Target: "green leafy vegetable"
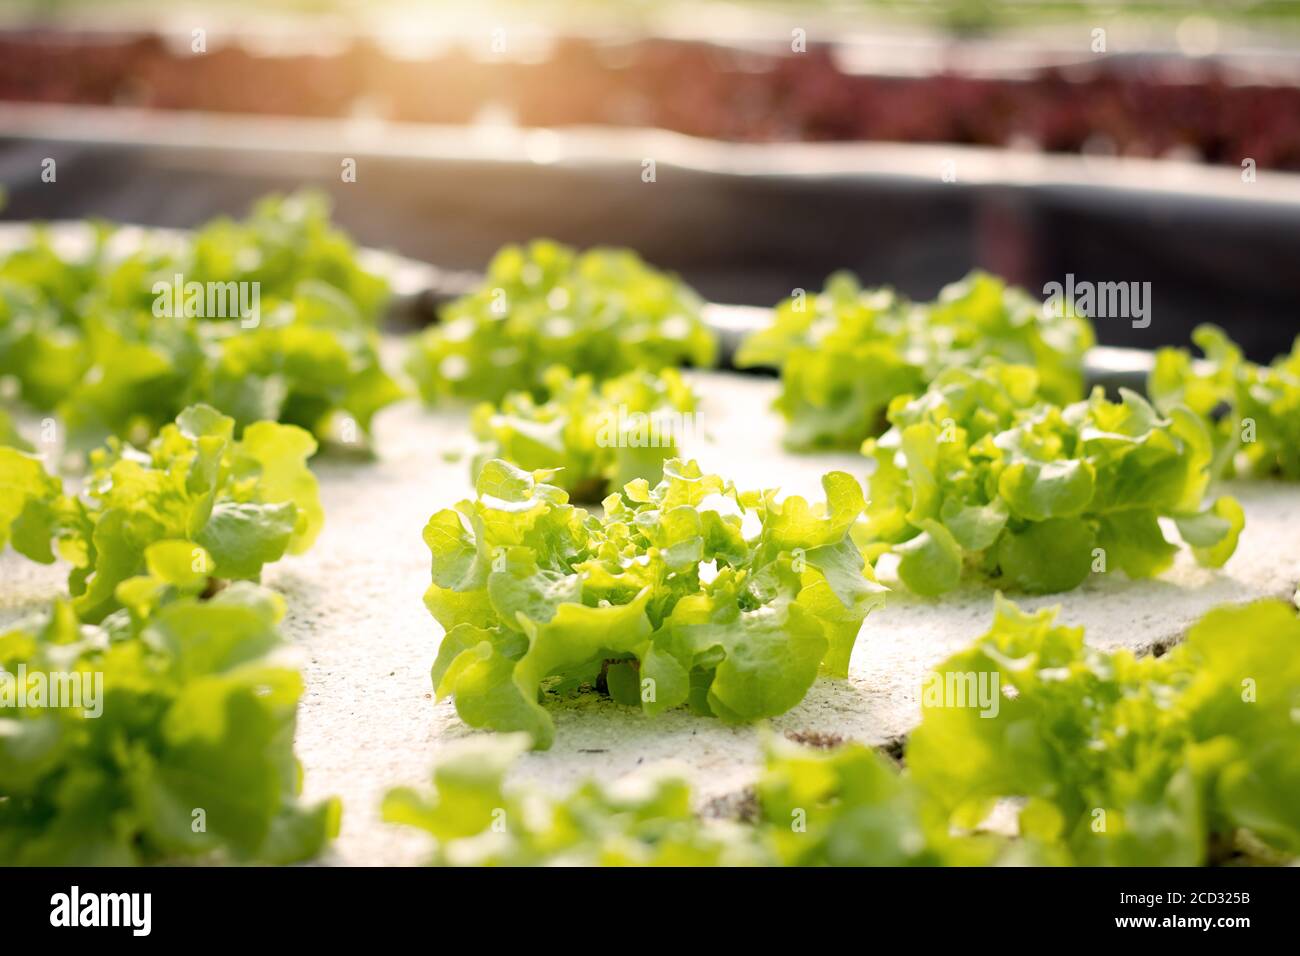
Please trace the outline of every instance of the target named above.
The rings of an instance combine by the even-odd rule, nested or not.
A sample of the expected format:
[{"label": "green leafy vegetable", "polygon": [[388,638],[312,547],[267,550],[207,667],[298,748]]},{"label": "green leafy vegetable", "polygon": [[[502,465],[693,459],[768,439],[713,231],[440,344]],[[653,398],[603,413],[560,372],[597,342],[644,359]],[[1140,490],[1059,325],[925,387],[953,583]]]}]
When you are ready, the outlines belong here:
[{"label": "green leafy vegetable", "polygon": [[11,542],[16,551],[38,562],[50,564],[54,559],[50,544],[64,513],[62,483],[58,478],[47,474],[41,458],[16,448],[0,446],[0,551]]},{"label": "green leafy vegetable", "polygon": [[88,250],[68,250],[44,232],[0,262],[0,375],[16,378],[23,399],[38,409],[55,411],[66,421],[70,446],[87,449],[111,433],[142,443],[187,405],[205,401],[233,416],[240,427],[263,418],[297,424],[324,436],[345,428],[344,416],[365,432],[375,412],[402,394],[380,365],[374,323],[387,294],[385,281],[359,267],[352,244],[328,224],[328,207],[320,196],[264,199],[246,223],[219,220],[184,240],[100,225]]},{"label": "green leafy vegetable", "polygon": [[260,282],[264,295],[280,299],[290,298],[304,281],[324,283],[344,296],[354,307],[363,321],[376,324],[389,297],[388,281],[366,269],[359,260],[359,252],[349,236],[332,225],[330,200],[322,193],[305,191],[287,196],[268,196],[258,201],[245,222],[219,217],[197,231],[187,252],[188,274],[195,276]]},{"label": "green leafy vegetable", "polygon": [[769,744],[766,767],[758,782],[756,819],[748,822],[701,818],[695,811],[691,789],[684,780],[663,772],[633,775],[610,787],[588,780],[561,798],[546,797],[525,787],[507,787],[503,781],[512,760],[528,745],[526,734],[459,742],[434,766],[434,794],[427,798],[406,787],[390,791],[382,804],[385,820],[422,829],[437,840],[431,864],[446,866],[510,865],[685,866],[813,866],[982,865],[999,860],[1007,841],[989,836],[956,836],[938,831],[940,819],[909,779],[871,749],[851,743],[823,753],[775,740]]},{"label": "green leafy vegetable", "polygon": [[668,368],[658,374],[642,371],[630,372],[597,386],[590,375],[574,377],[567,369],[557,366],[547,371],[544,381],[549,398],[538,403],[529,392],[510,392],[497,407],[487,403],[477,406],[471,420],[472,431],[482,444],[471,470],[475,477],[486,461],[499,457],[527,471],[549,468],[557,469],[556,480],[576,501],[599,501],[611,487],[620,488],[634,479],[658,479],[665,459],[676,457],[679,439],[694,426],[696,397],[678,371]]},{"label": "green leafy vegetable", "polygon": [[550,745],[554,726],[539,699],[543,692],[602,682],[615,699],[653,714],[688,702],[694,711],[735,723],[780,714],[801,701],[820,670],[843,678],[862,620],[883,598],[848,533],[864,506],[861,486],[850,475],[834,471],[823,478],[827,504],[818,507],[795,495],[778,502],[775,492],[741,492],[717,476],[704,476],[695,462],[666,461],[660,484],[636,480],[605,500],[603,519],[571,506],[564,491],[546,483],[551,472],[529,473],[498,459],[485,463],[477,480],[478,498],[432,515],[423,535],[434,560],[426,605],[446,631],[431,675],[439,698],[454,695],[459,714],[470,726],[528,731],[541,749]]},{"label": "green leafy vegetable", "polygon": [[25,440],[14,423],[11,415],[5,410],[0,407],[0,446],[6,446],[20,450],[30,452],[34,450],[32,444]]},{"label": "green leafy vegetable", "polygon": [[771,843],[782,866],[895,866],[988,865],[999,861],[1006,850],[1005,841],[989,835],[952,834],[923,791],[878,752],[851,742],[827,751],[803,748],[779,740],[769,745],[767,764],[756,788],[761,813],[759,835]]},{"label": "green leafy vegetable", "polygon": [[1265,367],[1246,360],[1239,348],[1218,328],[1205,324],[1194,331],[1193,340],[1206,356],[1198,363],[1187,349],[1159,349],[1147,388],[1157,408],[1163,410],[1183,404],[1207,421],[1215,440],[1215,474],[1230,475],[1235,472],[1235,460],[1241,453],[1250,471],[1260,476],[1279,475],[1291,480],[1300,480],[1300,336],[1290,354],[1280,356]]},{"label": "green leafy vegetable", "polygon": [[529,745],[528,735],[517,734],[453,744],[434,769],[435,794],[429,799],[406,787],[389,792],[383,803],[384,819],[425,830],[439,841],[432,862],[438,865],[727,866],[760,864],[770,859],[740,824],[702,823],[693,813],[689,785],[671,776],[646,777],[609,788],[590,780],[562,799],[550,800],[529,792],[506,790],[503,778],[513,758]]},{"label": "green leafy vegetable", "polygon": [[595,248],[581,253],[554,242],[538,239],[525,247],[507,246],[495,255],[481,288],[443,308],[442,321],[418,336],[407,366],[426,402],[445,396],[498,400],[511,390],[531,389],[540,397],[546,370],[557,364],[600,381],[636,369],[659,370],[684,363],[711,367],[717,354],[715,338],[701,320],[699,296],[674,277],[650,268],[632,251]]},{"label": "green leafy vegetable", "polygon": [[[438,842],[433,862],[444,865],[1024,865],[1197,865],[1216,861],[1241,830],[1282,856],[1300,854],[1300,722],[1300,623],[1292,606],[1270,600],[1212,611],[1191,629],[1185,642],[1161,657],[1089,649],[1080,629],[1057,624],[1055,609],[1028,615],[999,597],[992,630],[935,669],[922,688],[922,722],[909,738],[902,771],[875,751],[851,742],[822,752],[774,740],[750,800],[739,800],[747,825],[696,817],[686,783],[664,776],[625,779],[613,788],[587,782],[560,799],[503,783],[509,764],[529,743],[525,735],[461,741],[435,769],[432,798],[407,789],[391,791],[383,805],[385,819],[421,828]],[[989,821],[996,808],[1009,809],[1012,833]]]},{"label": "green leafy vegetable", "polygon": [[938,375],[925,394],[895,398],[888,412],[891,429],[862,448],[873,461],[866,521],[856,534],[871,556],[891,549],[899,555],[899,578],[915,593],[934,596],[956,588],[967,568],[977,568],[1010,586],[1036,594],[1076,588],[1090,573],[1118,569],[1135,578],[1151,577],[1170,567],[1178,547],[1166,540],[1159,519],[1171,519],[1201,565],[1220,567],[1232,554],[1245,521],[1242,509],[1231,496],[1204,502],[1211,475],[1212,439],[1203,421],[1185,407],[1173,406],[1163,418],[1140,396],[1124,390],[1120,403],[1107,400],[1099,387],[1087,400],[1061,408],[1042,400],[1035,370],[991,362],[978,369],[951,369]]},{"label": "green leafy vegetable", "polygon": [[1300,853],[1300,725],[1295,718],[1300,692],[1300,626],[1293,609],[1276,600],[1214,610],[1192,628],[1185,641],[1163,656],[1135,659],[1129,650],[1106,653],[1085,646],[1082,630],[1057,624],[1055,609],[1028,615],[1000,599],[992,630],[938,668],[922,694],[923,720],[907,742],[907,763],[913,779],[942,810],[944,826],[973,827],[985,818],[999,799],[1019,798],[1020,834],[1085,865],[1199,865],[1207,862],[1214,844],[1230,844],[1234,829],[1243,827],[1278,851]]},{"label": "green leafy vegetable", "polygon": [[112,613],[99,627],[81,624],[70,604],[58,601],[48,614],[0,634],[0,778],[0,865],[126,865],[202,858],[239,862],[288,863],[313,858],[338,831],[340,808],[336,799],[305,807],[297,802],[302,771],[292,751],[295,711],[303,687],[298,673],[270,663],[265,656],[280,643],[281,599],[251,584],[237,583],[206,602],[197,599],[208,578],[189,572],[191,541],[157,541],[143,551],[148,574],[118,584],[120,600],[133,608]]},{"label": "green leafy vegetable", "polygon": [[782,376],[782,391],[775,405],[790,423],[785,441],[791,448],[854,447],[885,429],[885,413],[894,397],[921,392],[939,372],[949,367],[973,367],[988,357],[1037,367],[1042,397],[1062,404],[1083,397],[1083,356],[1095,339],[1090,323],[1067,306],[1054,318],[1037,299],[991,275],[977,272],[943,290],[933,303],[913,303],[887,289],[863,290],[849,273],[833,274],[821,295],[792,297],[777,307],[773,325],[747,338],[736,356],[738,366],[778,366]]},{"label": "green leafy vegetable", "polygon": [[234,420],[202,404],[184,410],[173,425],[166,425],[143,453],[113,437],[107,447],[91,454],[92,471],[84,499],[62,496],[59,481],[45,473],[38,459],[12,449],[0,448],[0,537],[3,544],[7,527],[16,549],[37,561],[53,561],[50,539],[57,536],[59,553],[73,564],[69,584],[76,612],[83,620],[98,621],[119,607],[118,588],[125,580],[144,572],[147,546],[162,540],[188,541],[195,571],[210,579],[258,579],[263,565],[309,549],[324,521],[316,481],[305,462],[317,449],[311,434],[291,425],[257,421],[244,429],[242,441],[233,439]]}]

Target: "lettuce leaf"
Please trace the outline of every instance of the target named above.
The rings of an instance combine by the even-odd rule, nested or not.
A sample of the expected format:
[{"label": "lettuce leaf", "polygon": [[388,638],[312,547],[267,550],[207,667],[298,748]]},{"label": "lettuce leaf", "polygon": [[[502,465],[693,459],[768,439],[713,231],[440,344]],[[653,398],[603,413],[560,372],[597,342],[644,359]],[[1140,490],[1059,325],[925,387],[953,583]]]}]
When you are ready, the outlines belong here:
[{"label": "lettuce leaf", "polygon": [[1293,715],[1300,696],[1300,624],[1292,608],[1273,600],[1214,610],[1192,627],[1185,641],[1162,656],[1137,659],[1127,650],[1109,653],[1087,647],[1080,629],[1057,624],[1055,608],[1028,615],[999,597],[993,629],[936,669],[922,694],[923,720],[908,740],[906,759],[912,778],[942,809],[944,826],[973,827],[986,817],[998,800],[1021,799],[1021,832],[1086,865],[1199,865],[1208,862],[1213,846],[1230,842],[1235,828],[1245,828],[1277,850],[1292,854],[1300,850],[1300,817],[1294,796],[1300,789],[1300,726]]},{"label": "lettuce leaf", "polygon": [[[349,418],[365,436],[374,413],[403,394],[380,364],[375,326],[387,296],[386,281],[360,267],[352,242],[330,225],[328,204],[322,196],[306,193],[262,200],[245,223],[219,219],[187,238],[143,234],[100,223],[88,251],[67,250],[44,232],[0,261],[0,376],[13,376],[23,399],[35,408],[57,412],[67,424],[69,447],[88,450],[112,434],[142,444],[188,405],[204,402],[233,416],[239,428],[263,418],[300,425],[323,437],[341,431]],[[183,300],[165,309],[179,276],[182,283],[233,283],[258,284],[258,317],[236,316],[227,299],[226,317],[195,314]]]},{"label": "lettuce leaf", "polygon": [[611,488],[619,488],[636,479],[654,480],[661,474],[664,460],[676,457],[679,439],[694,426],[696,396],[677,370],[665,369],[658,374],[635,370],[597,385],[589,374],[575,377],[566,369],[558,366],[548,370],[544,378],[548,399],[538,403],[530,392],[510,392],[497,406],[486,402],[474,409],[470,428],[481,444],[471,468],[475,478],[485,462],[498,457],[528,471],[546,468],[556,469],[555,482],[579,502],[599,502]]},{"label": "lettuce leaf", "polygon": [[609,787],[589,780],[561,799],[548,799],[532,792],[508,789],[503,781],[513,759],[530,744],[525,734],[453,743],[433,769],[434,793],[428,797],[406,787],[388,792],[381,809],[386,821],[420,828],[438,840],[431,864],[447,866],[523,866],[548,865],[611,866],[729,866],[762,864],[771,859],[740,825],[702,822],[693,812],[690,788],[683,780],[667,775],[649,776]]},{"label": "lettuce leaf", "polygon": [[1300,336],[1289,354],[1280,355],[1267,367],[1249,361],[1220,328],[1205,324],[1194,331],[1193,340],[1205,356],[1197,362],[1187,349],[1165,348],[1158,350],[1147,387],[1155,406],[1163,411],[1183,404],[1204,420],[1214,437],[1216,475],[1227,476],[1235,473],[1239,456],[1250,474],[1300,480]]},{"label": "lettuce leaf", "polygon": [[57,552],[73,565],[69,581],[75,611],[84,621],[97,622],[120,607],[118,586],[145,571],[149,545],[162,540],[188,542],[195,570],[214,582],[235,579],[258,580],[263,565],[309,549],[324,521],[317,483],[305,462],[317,449],[315,438],[296,426],[261,421],[247,426],[241,441],[234,438],[234,420],[203,404],[186,409],[141,451],[115,438],[91,454],[91,471],[84,497],[64,496],[59,480],[46,474],[39,459],[10,448],[0,450],[0,546],[10,537],[16,549],[36,561],[53,561],[52,540],[57,540]]}]

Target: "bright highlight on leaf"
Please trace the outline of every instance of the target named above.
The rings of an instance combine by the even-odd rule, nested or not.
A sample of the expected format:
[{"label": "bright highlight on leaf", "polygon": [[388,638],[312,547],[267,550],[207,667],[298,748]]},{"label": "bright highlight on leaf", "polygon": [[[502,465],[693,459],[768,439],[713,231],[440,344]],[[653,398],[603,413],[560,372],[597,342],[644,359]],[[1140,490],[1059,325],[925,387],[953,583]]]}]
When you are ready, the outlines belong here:
[{"label": "bright highlight on leaf", "polygon": [[968,568],[1000,580],[1004,586],[1032,593],[1060,592],[1079,586],[1089,574],[1119,570],[1134,578],[1152,577],[1170,567],[1178,546],[1167,540],[1159,519],[1170,519],[1200,564],[1219,568],[1232,554],[1245,521],[1241,506],[1229,496],[1206,502],[1213,455],[1211,436],[1204,423],[1186,408],[1174,406],[1164,418],[1136,393],[1124,391],[1120,403],[1107,400],[1099,387],[1088,399],[1063,408],[1040,400],[1034,369],[990,363],[976,369],[951,369],[940,374],[922,395],[895,398],[889,409],[890,430],[862,447],[873,461],[865,523],[855,532],[870,556],[892,549],[899,557],[899,578],[915,593],[937,596],[958,586]]},{"label": "bright highlight on leaf", "polygon": [[974,367],[987,357],[1037,367],[1042,397],[1062,404],[1083,396],[1083,356],[1095,339],[1090,322],[1064,306],[1058,316],[1045,316],[1042,302],[992,276],[978,271],[944,289],[933,303],[914,303],[887,289],[863,290],[852,275],[842,272],[830,277],[822,294],[792,297],[777,306],[773,325],[747,338],[736,357],[737,366],[772,366],[781,369],[782,391],[775,406],[789,422],[786,443],[792,448],[853,447],[886,429],[885,414],[895,396],[921,393],[937,374],[949,367]]},{"label": "bright highlight on leaf", "polygon": [[657,486],[638,479],[605,500],[603,518],[573,507],[562,490],[547,483],[550,472],[530,473],[493,459],[479,473],[477,499],[434,514],[423,533],[434,560],[426,604],[446,631],[432,670],[438,697],[454,696],[459,715],[471,726],[526,731],[542,749],[552,743],[553,723],[542,702],[549,693],[598,684],[617,700],[651,715],[686,703],[697,713],[737,722],[777,715],[800,703],[819,672],[844,678],[862,620],[883,598],[848,533],[864,506],[861,487],[851,476],[834,471],[823,478],[828,503],[816,506],[795,495],[779,501],[775,492],[741,492],[717,476],[703,475],[695,462],[667,461]]},{"label": "bright highlight on leaf", "polygon": [[701,319],[702,300],[675,277],[648,267],[632,250],[596,249],[580,252],[548,240],[535,240],[524,247],[507,246],[496,254],[479,289],[443,308],[440,322],[418,335],[406,367],[428,403],[445,396],[497,401],[510,391],[523,389],[544,395],[546,370],[555,364],[569,368],[575,375],[590,374],[597,382],[635,369],[658,370],[683,364],[712,367],[716,356],[716,338]]}]

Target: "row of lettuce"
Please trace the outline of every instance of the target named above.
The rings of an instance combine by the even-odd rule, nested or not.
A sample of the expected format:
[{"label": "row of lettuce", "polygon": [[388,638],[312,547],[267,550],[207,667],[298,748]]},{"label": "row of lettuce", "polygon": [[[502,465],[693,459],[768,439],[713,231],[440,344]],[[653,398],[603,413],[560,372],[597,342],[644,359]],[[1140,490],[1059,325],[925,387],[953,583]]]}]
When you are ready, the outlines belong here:
[{"label": "row of lettuce", "polygon": [[[449,398],[491,403],[477,413],[479,438],[523,456],[544,453],[571,471],[571,490],[621,487],[631,466],[594,453],[593,428],[555,425],[612,403],[634,412],[691,411],[691,398],[678,382],[652,378],[678,365],[711,367],[719,354],[699,296],[673,276],[651,268],[629,250],[597,249],[580,252],[547,240],[503,248],[492,261],[479,288],[442,308],[440,321],[415,338],[400,374],[390,374],[380,361],[376,327],[389,296],[388,283],[331,222],[325,197],[306,193],[263,199],[243,222],[221,217],[186,238],[98,224],[79,242],[47,229],[0,258],[0,375],[12,379],[25,405],[58,414],[74,447],[92,448],[110,434],[142,443],[189,404],[208,403],[243,425],[264,419],[296,424],[330,440],[349,422],[364,436],[375,413],[414,387],[430,403]],[[888,289],[864,289],[847,273],[833,275],[820,294],[800,291],[775,307],[773,322],[741,343],[736,364],[780,368],[783,386],[775,407],[788,421],[786,440],[791,449],[854,448],[888,430],[895,401],[923,395],[942,371],[1000,363],[1034,368],[1037,399],[1062,407],[1084,399],[1084,358],[1094,343],[1093,327],[1065,301],[1051,307],[992,276],[978,272],[945,288],[933,302],[914,302]],[[1248,361],[1222,332],[1207,326],[1193,336],[1206,357],[1196,361],[1186,349],[1161,349],[1147,392],[1162,415],[1181,405],[1203,418],[1215,441],[1215,476],[1230,474],[1239,458],[1256,474],[1300,478],[1300,349],[1265,366]],[[213,284],[258,287],[256,315],[250,323],[244,299],[223,299],[221,314],[211,315],[188,288]]]},{"label": "row of lettuce", "polygon": [[205,405],[187,408],[142,450],[114,438],[92,454],[83,494],[68,493],[35,454],[0,446],[0,541],[37,562],[52,563],[57,555],[69,565],[68,593],[49,609],[0,632],[0,668],[6,705],[0,720],[0,864],[116,865],[218,855],[227,859],[285,863],[313,858],[338,830],[341,808],[333,799],[309,806],[299,802],[302,772],[293,750],[296,709],[304,686],[298,671],[275,661],[285,607],[279,595],[256,584],[264,565],[309,548],[324,521],[315,478],[305,464],[317,442],[298,426],[266,421],[249,424],[237,440],[234,420]]},{"label": "row of lettuce", "polygon": [[[792,298],[740,352],[741,362],[782,364],[781,409],[794,446],[861,445],[872,467],[867,490],[843,471],[824,476],[825,504],[738,488],[643,434],[694,413],[700,401],[674,365],[712,365],[717,348],[693,292],[627,253],[535,243],[498,254],[481,289],[447,307],[441,323],[418,336],[406,368],[427,400],[474,398],[476,497],[434,514],[424,532],[434,560],[426,605],[446,631],[432,672],[435,688],[471,726],[522,732],[534,747],[553,741],[547,697],[591,684],[650,715],[679,705],[733,723],[779,715],[798,704],[819,674],[843,678],[864,617],[883,602],[871,563],[892,550],[902,582],[919,594],[941,594],[971,575],[1027,592],[1065,591],[1100,569],[1147,577],[1169,566],[1177,549],[1159,528],[1169,518],[1201,564],[1220,566],[1232,554],[1244,520],[1239,504],[1208,489],[1241,458],[1257,473],[1294,471],[1284,447],[1299,392],[1295,356],[1256,367],[1214,331],[1200,334],[1211,364],[1169,350],[1158,357],[1151,395],[1083,396],[1082,357],[1092,340],[1088,323],[1065,308],[1053,319],[1024,294],[979,274],[921,305],[835,277],[821,296]],[[291,736],[301,678],[271,661],[283,603],[255,584],[264,565],[310,547],[323,518],[307,458],[347,420],[361,429],[403,390],[381,367],[375,325],[385,291],[311,197],[264,201],[247,223],[215,222],[188,241],[120,253],[108,228],[74,264],[45,236],[0,263],[0,366],[29,405],[60,414],[77,449],[100,439],[82,495],[70,495],[0,420],[0,540],[36,561],[70,563],[69,595],[47,614],[0,637],[3,670],[101,672],[108,684],[113,720],[35,707],[0,723],[0,858],[23,862],[148,861],[219,849],[238,858],[282,862],[313,856],[339,825],[335,802],[302,808]],[[1197,741],[1244,751],[1188,783],[1197,794],[1176,834],[1159,832],[1172,779],[1139,784],[1119,766],[1092,808],[1115,811],[1111,842],[1078,842],[1078,810],[1103,783],[1074,778],[1076,749],[1120,716],[1093,713],[1096,674],[1154,666],[1085,652],[1076,633],[1002,611],[994,632],[1034,630],[1078,677],[1077,723],[1026,756],[1025,727],[954,725],[952,746],[988,753],[987,781],[947,780],[911,766],[903,777],[866,751],[775,755],[759,787],[765,821],[785,785],[818,806],[825,847],[767,821],[734,841],[695,820],[679,782],[631,804],[594,784],[549,807],[558,835],[507,809],[509,842],[476,828],[500,785],[500,772],[456,783],[435,804],[397,793],[387,811],[447,841],[446,854],[525,863],[572,857],[643,861],[867,862],[843,827],[886,826],[907,853],[878,862],[992,862],[1023,853],[1044,861],[1204,861],[1209,837],[1246,825],[1283,850],[1293,849],[1294,821],[1250,820],[1240,790],[1217,791],[1271,757],[1248,710],[1201,733],[1179,723],[1168,758],[1176,764]],[[260,283],[265,310],[255,323],[153,309],[143,291],[175,275]],[[1018,843],[951,835],[998,799],[1026,797]],[[1281,638],[1260,641],[1273,693],[1296,706],[1297,683],[1277,607],[1251,610]],[[1168,699],[1148,674],[1101,697],[1108,707],[1144,695]],[[995,766],[1030,756],[1043,765],[1022,782]],[[1184,668],[1158,678],[1174,685],[1203,660],[1183,650]],[[599,516],[573,506],[611,491]],[[1296,783],[1284,761],[1264,787]],[[1030,724],[1067,705],[1049,694]]]},{"label": "row of lettuce", "polygon": [[[1185,641],[1161,657],[1135,658],[1127,649],[1109,654],[1087,646],[1081,629],[1058,623],[1052,609],[1029,614],[999,600],[992,629],[935,669],[930,687],[971,687],[967,701],[943,692],[923,695],[923,717],[906,742],[903,767],[862,744],[833,742],[825,751],[772,740],[752,791],[713,820],[696,813],[701,796],[670,772],[625,778],[612,786],[589,780],[561,796],[504,782],[514,758],[531,744],[527,733],[473,740],[451,750],[434,769],[431,794],[405,788],[389,792],[383,807],[385,819],[418,828],[435,839],[433,862],[442,865],[1108,865],[1187,866],[1240,861],[1281,861],[1300,852],[1300,764],[1300,623],[1293,607],[1273,600],[1212,612],[1192,627]],[[991,687],[997,697],[976,703],[976,687]]]},{"label": "row of lettuce", "polygon": [[[110,434],[143,443],[187,406],[206,402],[234,418],[240,428],[263,419],[295,424],[324,436],[338,432],[347,420],[363,434],[375,412],[403,394],[380,364],[375,326],[388,295],[386,280],[362,268],[352,243],[329,223],[328,206],[320,196],[302,195],[262,200],[244,222],[220,218],[189,237],[143,233],[99,223],[85,236],[42,230],[0,263],[0,374],[15,379],[21,400],[37,410],[55,412],[66,428],[68,445],[80,451],[94,447]],[[213,304],[205,293],[209,283],[221,284],[224,299]]]},{"label": "row of lettuce", "polygon": [[[424,531],[434,561],[426,605],[446,631],[432,673],[437,697],[451,697],[466,724],[520,735],[454,756],[436,770],[433,796],[397,791],[386,802],[387,817],[429,831],[440,863],[825,864],[973,863],[1196,864],[1211,860],[1241,832],[1283,854],[1296,852],[1296,734],[1295,609],[1272,602],[1210,616],[1174,654],[1142,660],[1086,650],[1080,631],[1001,605],[993,631],[938,672],[1002,688],[992,715],[939,696],[908,743],[905,772],[856,744],[822,755],[776,745],[756,786],[757,819],[740,826],[701,822],[681,779],[607,787],[591,781],[564,798],[502,788],[509,757],[523,747],[550,747],[555,732],[545,701],[590,686],[650,716],[679,705],[732,724],[780,715],[801,701],[818,675],[843,678],[864,617],[883,601],[871,564],[893,551],[902,583],[923,596],[945,593],[968,577],[1033,594],[1070,590],[1098,571],[1148,578],[1170,567],[1179,548],[1161,528],[1170,523],[1199,564],[1219,568],[1234,552],[1245,521],[1239,503],[1210,489],[1243,461],[1254,474],[1300,477],[1288,456],[1300,387],[1296,355],[1264,367],[1249,363],[1214,329],[1197,333],[1209,363],[1172,349],[1159,353],[1148,400],[1133,392],[1084,394],[1083,362],[1093,330],[1067,306],[1056,312],[990,276],[976,274],[922,304],[836,276],[820,296],[793,296],[737,354],[738,364],[779,366],[788,445],[798,450],[860,446],[869,463],[867,491],[847,472],[824,476],[825,504],[737,487],[679,457],[677,441],[648,441],[700,407],[672,364],[707,364],[696,313],[657,279],[623,280],[627,298],[605,286],[622,259],[537,243],[500,254],[482,287],[419,337],[411,367],[426,399],[476,398],[476,496],[435,514]],[[981,825],[1003,804],[1014,809],[1016,839],[998,836]],[[1256,710],[1258,674],[1268,674],[1272,711]],[[609,491],[597,514],[573,507]]]}]

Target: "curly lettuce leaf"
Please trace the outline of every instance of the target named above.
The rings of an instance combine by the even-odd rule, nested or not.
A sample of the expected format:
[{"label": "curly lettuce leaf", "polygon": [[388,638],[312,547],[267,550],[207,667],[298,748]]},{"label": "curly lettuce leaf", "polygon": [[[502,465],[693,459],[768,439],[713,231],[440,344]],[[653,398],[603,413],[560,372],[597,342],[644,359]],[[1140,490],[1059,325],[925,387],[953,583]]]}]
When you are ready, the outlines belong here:
[{"label": "curly lettuce leaf", "polygon": [[1290,353],[1279,356],[1268,366],[1250,362],[1220,328],[1203,324],[1191,336],[1205,357],[1196,361],[1187,349],[1166,348],[1158,350],[1147,388],[1157,408],[1165,411],[1182,404],[1202,419],[1214,437],[1214,473],[1218,476],[1233,475],[1241,458],[1250,474],[1300,480],[1300,337]]},{"label": "curly lettuce leaf", "polygon": [[942,808],[944,826],[975,827],[1002,799],[1020,799],[1020,831],[1086,865],[1199,865],[1208,862],[1213,845],[1231,840],[1233,828],[1244,827],[1280,851],[1295,853],[1300,844],[1300,820],[1293,797],[1300,785],[1300,730],[1293,716],[1300,689],[1296,650],[1300,643],[1300,624],[1291,608],[1275,600],[1213,611],[1191,628],[1186,641],[1161,657],[1134,658],[1130,651],[1104,652],[1087,647],[1081,629],[1058,625],[1054,608],[1028,615],[1000,597],[992,630],[935,669],[922,692],[923,719],[908,741],[906,759],[913,780]]},{"label": "curly lettuce leaf", "polygon": [[873,749],[851,742],[826,750],[811,749],[780,740],[769,743],[766,765],[758,780],[756,793],[761,810],[760,834],[771,842],[781,866],[894,866],[987,865],[999,861],[1006,850],[1006,840],[988,835],[965,835],[950,833],[925,792],[910,778]]},{"label": "curly lettuce leaf", "polygon": [[667,775],[647,776],[609,786],[589,780],[561,798],[547,798],[525,789],[506,787],[505,776],[513,760],[530,742],[523,734],[461,742],[449,748],[433,769],[434,792],[427,796],[407,787],[388,792],[381,809],[385,820],[418,828],[438,841],[431,864],[445,866],[527,866],[550,865],[614,866],[733,866],[771,863],[770,854],[742,825],[702,821],[693,813],[690,788],[683,780]]},{"label": "curly lettuce leaf", "polygon": [[0,446],[0,551],[9,543],[21,554],[39,563],[52,563],[55,558],[50,544],[57,532],[64,509],[61,480],[47,473],[40,457],[17,448]]},{"label": "curly lettuce leaf", "polygon": [[[364,435],[375,412],[403,394],[379,363],[375,325],[387,296],[386,281],[362,268],[350,240],[330,225],[325,199],[306,193],[260,201],[249,221],[218,220],[188,237],[170,237],[99,224],[87,250],[68,249],[39,229],[29,244],[0,260],[0,376],[13,376],[24,400],[38,409],[56,411],[67,423],[69,446],[87,450],[111,434],[142,444],[186,406],[201,402],[217,406],[242,425],[265,418],[303,426],[323,437],[339,431],[346,416]],[[184,294],[174,303],[176,283],[220,286],[225,306],[217,316],[203,314]],[[231,296],[241,292],[250,299],[257,283],[257,316],[234,315]]]},{"label": "curly lettuce leaf", "polygon": [[678,371],[665,368],[660,374],[635,370],[597,385],[590,375],[574,377],[566,368],[554,367],[543,376],[548,398],[539,403],[530,392],[511,392],[497,406],[486,402],[474,409],[470,427],[481,446],[470,468],[474,478],[487,460],[503,459],[526,471],[555,469],[555,481],[577,502],[601,501],[610,488],[619,488],[636,479],[653,480],[661,474],[664,461],[677,456],[678,443],[694,426],[697,398]]},{"label": "curly lettuce leaf", "polygon": [[206,405],[187,408],[141,451],[114,438],[91,455],[91,472],[83,497],[64,496],[58,479],[48,476],[38,458],[0,447],[0,486],[11,492],[0,503],[0,542],[11,536],[16,549],[38,561],[53,561],[52,541],[73,567],[68,580],[75,610],[83,620],[97,622],[120,607],[119,584],[146,571],[149,546],[160,541],[187,542],[196,571],[202,569],[206,580],[259,579],[262,568],[289,553],[299,554],[310,548],[324,521],[317,483],[305,462],[316,450],[315,438],[300,428],[273,422],[253,423],[236,441],[234,420]]}]

